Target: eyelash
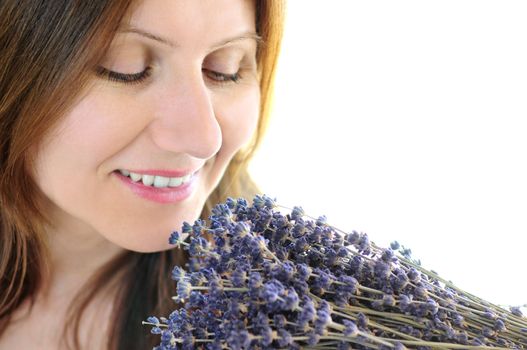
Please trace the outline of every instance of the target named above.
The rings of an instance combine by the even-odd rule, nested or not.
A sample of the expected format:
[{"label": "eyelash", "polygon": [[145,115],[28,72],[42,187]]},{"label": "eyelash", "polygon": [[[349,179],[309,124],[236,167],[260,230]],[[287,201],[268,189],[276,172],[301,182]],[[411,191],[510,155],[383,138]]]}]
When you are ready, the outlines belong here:
[{"label": "eyelash", "polygon": [[[137,73],[130,74],[126,74],[118,72],[111,71],[103,67],[99,66],[96,70],[96,74],[111,81],[113,81],[130,85],[143,83],[151,74],[151,67],[147,67],[144,71]],[[233,74],[226,74],[213,71],[205,69],[202,70],[211,74],[217,78],[211,78],[215,83],[220,85],[224,85],[232,83],[238,83],[242,78],[240,72]]]}]

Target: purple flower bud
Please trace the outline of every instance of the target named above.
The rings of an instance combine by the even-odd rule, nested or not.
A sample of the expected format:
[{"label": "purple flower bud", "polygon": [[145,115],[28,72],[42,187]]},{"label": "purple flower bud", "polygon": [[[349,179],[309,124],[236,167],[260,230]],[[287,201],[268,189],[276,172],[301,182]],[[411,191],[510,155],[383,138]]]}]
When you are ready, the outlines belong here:
[{"label": "purple flower bud", "polygon": [[158,318],[154,316],[151,316],[147,318],[147,322],[152,323],[158,325],[160,324],[158,323],[160,323]]},{"label": "purple flower bud", "polygon": [[310,297],[304,296],[302,299],[303,302],[302,309],[298,315],[297,323],[299,324],[300,328],[304,328],[308,323],[314,320],[316,313],[315,307],[313,302]]},{"label": "purple flower bud", "polygon": [[340,247],[337,252],[338,257],[344,258],[342,257],[348,257],[349,255],[349,250],[344,247]]},{"label": "purple flower bud", "polygon": [[496,330],[498,332],[505,332],[507,330],[505,326],[505,324],[502,319],[497,319],[494,324],[494,330]]},{"label": "purple flower bud", "polygon": [[191,226],[188,222],[184,221],[183,224],[182,229],[182,233],[189,234],[193,231],[192,228],[192,224]]},{"label": "purple flower bud", "polygon": [[305,213],[302,207],[296,206],[295,206],[292,211],[291,215],[291,219],[297,221],[297,220],[302,218],[305,214]]},{"label": "purple flower bud", "polygon": [[293,238],[297,238],[301,237],[305,234],[307,230],[306,231],[305,225],[301,219],[298,219],[300,220],[296,222],[291,230],[291,234]]},{"label": "purple flower bud", "polygon": [[[220,339],[216,338],[212,343],[208,343],[206,346],[206,349],[209,350],[221,350],[224,348],[222,343]],[[167,350],[165,349],[158,349],[161,350]]]},{"label": "purple flower bud", "polygon": [[382,280],[384,280],[388,279],[391,274],[391,265],[381,260],[378,260],[375,264],[374,272],[376,277]]},{"label": "purple flower bud", "polygon": [[248,223],[244,222],[237,222],[235,226],[233,234],[236,236],[238,236],[242,237],[251,232],[251,227]]},{"label": "purple flower bud", "polygon": [[396,342],[395,345],[394,350],[406,350],[407,348],[400,342]]},{"label": "purple flower bud", "polygon": [[319,343],[320,339],[320,335],[313,331],[309,331],[307,334],[308,338],[307,343],[308,345],[313,346]]},{"label": "purple flower bud", "polygon": [[294,288],[290,288],[286,290],[286,295],[284,299],[284,309],[289,310],[294,310],[298,307],[299,303],[299,298],[297,293]]},{"label": "purple flower bud", "polygon": [[312,272],[312,268],[307,265],[303,263],[299,263],[301,264],[297,264],[296,268],[297,270],[297,276],[300,280],[307,281]]},{"label": "purple flower bud", "polygon": [[189,279],[190,283],[194,286],[200,286],[206,284],[207,280],[202,272],[191,272],[189,275]]},{"label": "purple flower bud", "polygon": [[249,274],[249,281],[248,285],[250,292],[250,293],[254,293],[258,291],[262,285],[262,276],[259,272],[255,271],[254,271]]},{"label": "purple flower bud", "polygon": [[169,238],[169,244],[174,245],[178,245],[179,247],[180,236],[179,232],[175,231],[173,232],[172,232]]},{"label": "purple flower bud", "polygon": [[354,277],[350,276],[342,275],[338,277],[337,281],[341,283],[337,286],[339,293],[344,293],[349,295],[351,298],[351,295],[355,295],[357,292],[358,285],[359,285],[357,280]]},{"label": "purple flower bud", "polygon": [[395,306],[396,302],[394,296],[389,294],[384,294],[383,297],[382,302],[384,306],[388,306],[392,307]]},{"label": "purple flower bud", "polygon": [[360,311],[357,315],[357,326],[361,329],[366,329],[369,321],[368,317],[366,316],[361,312]]},{"label": "purple flower bud", "polygon": [[421,277],[419,272],[414,268],[410,268],[410,269],[407,274],[408,279],[412,282],[414,283],[418,283],[420,281]]},{"label": "purple flower bud", "polygon": [[204,306],[205,302],[205,298],[201,292],[194,290],[192,291],[191,291],[188,303],[189,307],[194,308],[200,308]]},{"label": "purple flower bud", "polygon": [[361,270],[363,262],[363,258],[361,256],[357,255],[351,259],[349,266],[350,264],[350,274],[353,275],[357,273]]},{"label": "purple flower bud", "polygon": [[[172,332],[168,330],[163,330],[161,333],[161,343],[164,344],[169,345],[171,341],[174,336]],[[155,333],[158,334],[160,333]]]},{"label": "purple flower bud", "polygon": [[468,335],[466,331],[463,331],[458,333],[456,339],[460,344],[467,345],[468,343]]},{"label": "purple flower bud", "polygon": [[491,320],[495,320],[497,319],[497,315],[490,310],[486,309],[483,315],[483,317],[484,317]]},{"label": "purple flower bud", "polygon": [[520,307],[510,307],[510,310],[513,315],[514,313],[514,315],[519,317],[523,317],[523,313],[521,312]]},{"label": "purple flower bud", "polygon": [[178,280],[177,287],[178,298],[181,299],[186,299],[189,297],[191,289],[191,285],[190,284],[187,280],[182,278]]},{"label": "purple flower bud", "polygon": [[417,286],[414,290],[414,295],[419,298],[423,299],[427,299],[428,297],[428,293],[426,289],[422,286]]},{"label": "purple flower bud", "polygon": [[261,328],[260,335],[262,338],[261,342],[263,346],[268,346],[272,343],[273,339],[273,333],[271,327],[267,326],[265,326]]},{"label": "purple flower bud", "polygon": [[492,329],[486,326],[485,325],[481,331],[481,334],[485,337],[489,338],[495,336],[496,334],[496,332]]},{"label": "purple flower bud", "polygon": [[233,214],[229,205],[222,203],[218,203],[220,204],[215,205],[213,209],[211,211],[212,216],[217,217],[231,217],[232,215]]},{"label": "purple flower bud", "polygon": [[229,209],[234,210],[236,208],[237,204],[237,200],[232,198],[233,197],[228,197],[225,202],[225,203]]},{"label": "purple flower bud", "polygon": [[172,271],[171,278],[176,281],[185,278],[186,274],[185,270],[179,266],[175,266]]},{"label": "purple flower bud", "polygon": [[241,197],[237,199],[237,211],[240,211],[242,209],[246,209],[248,207],[248,203],[246,199]]},{"label": "purple flower bud", "polygon": [[381,258],[384,262],[389,263],[397,260],[395,257],[393,250],[389,249],[383,249],[383,251],[381,257]]},{"label": "purple flower bud", "polygon": [[450,327],[447,327],[445,331],[446,332],[446,336],[448,340],[455,340],[456,338],[456,333],[454,329]]},{"label": "purple flower bud", "polygon": [[465,327],[464,323],[464,319],[463,316],[460,315],[456,313],[452,315],[452,324],[453,324],[458,327],[463,328]]},{"label": "purple flower bud", "polygon": [[205,221],[201,219],[197,219],[193,225],[192,226],[192,231],[193,235],[202,235],[206,227],[206,223]]},{"label": "purple flower bud", "polygon": [[382,300],[378,299],[376,300],[374,300],[371,304],[371,308],[374,310],[379,311],[384,311],[383,304]]},{"label": "purple flower bud", "polygon": [[331,248],[329,248],[326,252],[325,256],[324,257],[324,262],[325,266],[330,267],[338,263],[337,257],[338,258],[337,254],[335,250]]},{"label": "purple flower bud", "polygon": [[274,326],[276,329],[281,328],[285,328],[287,323],[287,320],[285,316],[281,314],[275,314],[273,317]]},{"label": "purple flower bud", "polygon": [[309,245],[307,242],[306,238],[303,236],[295,240],[294,247],[294,249],[296,253],[300,253],[304,252],[308,250],[310,246]]},{"label": "purple flower bud", "polygon": [[319,276],[315,278],[315,282],[313,283],[313,287],[317,287],[324,290],[329,288],[330,285],[332,281],[331,275],[325,271],[319,268],[315,268],[313,273]]},{"label": "purple flower bud", "polygon": [[370,243],[368,235],[365,233],[363,233],[360,238],[359,242],[358,243],[358,247],[359,251],[365,252],[370,250]]},{"label": "purple flower bud", "polygon": [[317,317],[314,324],[314,328],[316,333],[321,336],[325,336],[328,332],[327,327],[327,323],[328,325],[329,321],[326,323],[325,321],[331,319],[330,315],[326,313],[322,312],[317,312],[317,315],[320,314],[320,317]]},{"label": "purple flower bud", "polygon": [[274,253],[277,258],[282,261],[288,260],[289,258],[289,254],[290,250],[285,247],[280,246],[275,248]]},{"label": "purple flower bud", "polygon": [[245,286],[246,272],[242,269],[238,267],[232,273],[231,277],[231,281],[234,287],[243,287]]},{"label": "purple flower bud", "polygon": [[483,340],[479,338],[475,338],[471,341],[471,345],[474,346],[481,346],[485,345],[485,344],[484,340]]},{"label": "purple flower bud", "polygon": [[358,335],[359,331],[357,325],[352,321],[348,319],[343,319],[342,321],[344,326],[345,326],[344,332],[344,336],[351,337],[355,337]]},{"label": "purple flower bud", "polygon": [[390,243],[390,245],[391,249],[395,251],[399,249],[400,248],[400,244],[396,241],[394,241]]},{"label": "purple flower bud", "polygon": [[351,233],[347,233],[345,236],[344,241],[349,245],[354,245],[358,243],[360,238],[360,234],[356,231],[352,231]]},{"label": "purple flower bud", "polygon": [[407,311],[412,302],[413,297],[411,295],[409,296],[404,294],[400,294],[402,295],[399,295],[399,307],[400,309],[403,313]]},{"label": "purple flower bud", "polygon": [[392,286],[395,291],[400,291],[404,289],[408,284],[409,283],[409,279],[405,272],[403,270],[399,269],[396,273],[396,277],[392,276],[391,279],[391,284]]},{"label": "purple flower bud", "polygon": [[240,330],[232,330],[229,335],[227,339],[227,342],[230,348],[234,350],[248,349],[250,345],[251,342],[249,334],[247,330],[246,329],[242,329]]},{"label": "purple flower bud", "polygon": [[295,268],[292,262],[288,261],[283,262],[285,263],[278,263],[274,265],[273,266],[271,270],[271,277],[276,279],[280,281],[280,282],[287,283],[292,279],[295,272]]},{"label": "purple flower bud", "polygon": [[308,242],[311,244],[320,244],[322,239],[322,229],[319,227],[315,227],[312,232],[311,232],[307,235],[308,239]]},{"label": "purple flower bud", "polygon": [[264,284],[260,296],[264,299],[266,303],[271,303],[275,302],[282,293],[284,289],[283,285],[278,281],[276,280],[272,280]]},{"label": "purple flower bud", "polygon": [[439,306],[437,302],[434,300],[430,298],[428,298],[426,303],[428,310],[429,311],[431,315],[435,315],[438,311],[439,310]]},{"label": "purple flower bud", "polygon": [[337,345],[337,350],[350,350],[351,348],[350,344],[347,342],[343,341],[339,341]]},{"label": "purple flower bud", "polygon": [[286,330],[282,328],[280,329],[278,329],[278,345],[281,347],[286,347],[293,343],[293,339],[291,334]]},{"label": "purple flower bud", "polygon": [[295,288],[300,295],[304,295],[308,293],[309,291],[309,286],[306,281],[300,280],[295,280],[293,283],[294,288]]},{"label": "purple flower bud", "polygon": [[267,196],[265,195],[259,196],[261,195],[255,195],[254,199],[253,200],[253,206],[257,209],[261,209],[266,207],[270,209],[274,208],[275,204],[273,200]]},{"label": "purple flower bud", "polygon": [[325,215],[321,215],[321,217],[320,215],[316,221],[316,226],[322,227],[326,225],[327,223],[327,217]]},{"label": "purple flower bud", "polygon": [[202,256],[204,251],[208,250],[208,247],[209,243],[204,237],[200,236],[192,235],[194,236],[191,236],[190,244],[188,250],[190,255],[195,256]]},{"label": "purple flower bud", "polygon": [[214,271],[210,271],[210,272],[207,277],[208,279],[209,295],[215,296],[216,297],[220,295],[223,289],[223,287],[220,276]]}]

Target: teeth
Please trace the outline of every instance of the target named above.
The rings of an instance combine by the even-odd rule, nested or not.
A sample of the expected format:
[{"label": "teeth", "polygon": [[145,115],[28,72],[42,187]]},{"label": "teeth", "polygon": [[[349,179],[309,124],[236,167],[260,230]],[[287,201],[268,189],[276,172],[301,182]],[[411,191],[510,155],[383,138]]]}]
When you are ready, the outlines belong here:
[{"label": "teeth", "polygon": [[160,176],[155,176],[155,178],[153,182],[154,187],[167,187],[169,183],[170,179],[171,178]]},{"label": "teeth", "polygon": [[136,173],[131,173],[130,171],[130,176],[133,181],[136,182],[140,181],[142,177],[141,175]]},{"label": "teeth", "polygon": [[149,186],[153,184],[155,176],[151,175],[142,175],[142,182],[144,185]]},{"label": "teeth", "polygon": [[168,186],[171,187],[176,187],[181,185],[183,181],[183,178],[170,178]]},{"label": "teeth", "polygon": [[134,173],[123,169],[119,169],[120,173],[125,176],[129,176],[135,183],[140,181],[146,186],[153,186],[157,188],[177,187],[183,184],[188,183],[192,175],[190,174],[183,177],[169,177],[149,175],[143,175],[138,173]]}]

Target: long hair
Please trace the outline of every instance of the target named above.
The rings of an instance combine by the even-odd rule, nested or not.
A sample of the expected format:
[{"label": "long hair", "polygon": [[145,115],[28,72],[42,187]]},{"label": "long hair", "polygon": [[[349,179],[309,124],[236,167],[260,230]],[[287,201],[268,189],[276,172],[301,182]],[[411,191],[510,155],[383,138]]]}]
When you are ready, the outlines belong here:
[{"label": "long hair", "polygon": [[[36,150],[43,137],[77,101],[90,78],[90,69],[102,60],[125,14],[135,4],[130,0],[1,0],[0,6],[0,338],[10,321],[12,313],[26,300],[33,301],[43,282],[44,271],[49,265],[49,255],[43,233],[45,226],[51,222],[43,210],[45,199],[31,175]],[[174,307],[170,297],[176,294],[174,283],[169,278],[172,266],[185,264],[186,257],[182,251],[174,249],[155,253],[125,252],[101,268],[88,282],[68,307],[68,321],[63,329],[63,337],[70,348],[80,349],[79,331],[84,310],[95,297],[112,286],[117,286],[119,291],[114,303],[107,349],[150,349],[160,341],[140,324],[148,315],[163,315]],[[269,122],[274,79],[283,31],[285,0],[256,0],[256,28],[264,43],[256,53],[260,83],[260,114],[257,129],[247,147],[236,154],[228,166],[219,184],[209,196],[199,218],[207,219],[214,204],[231,197],[250,197],[261,192],[248,174],[248,164],[261,142]]]}]

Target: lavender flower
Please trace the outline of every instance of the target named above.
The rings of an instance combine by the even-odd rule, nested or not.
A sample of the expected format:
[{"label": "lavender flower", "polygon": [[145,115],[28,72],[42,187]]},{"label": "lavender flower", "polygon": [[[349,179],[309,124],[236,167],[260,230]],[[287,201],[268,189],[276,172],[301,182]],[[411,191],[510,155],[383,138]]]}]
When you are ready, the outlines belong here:
[{"label": "lavender flower", "polygon": [[264,195],[254,197],[252,206],[243,198],[229,198],[212,209],[209,221],[197,220],[192,225],[184,221],[180,234],[177,230],[169,234],[169,243],[188,252],[189,259],[185,266],[174,266],[170,276],[176,284],[177,294],[173,299],[181,305],[166,317],[149,316],[144,324],[151,326],[151,332],[160,336],[160,345],[154,350],[177,349],[384,349],[457,349],[462,348],[527,349],[527,321],[517,306],[506,310],[464,292],[432,271],[427,271],[411,255],[411,250],[394,241],[387,250],[376,246],[366,233],[353,232],[345,233],[329,225],[325,215],[315,219],[307,216],[301,207],[294,207],[289,214],[283,215],[274,199]]}]

